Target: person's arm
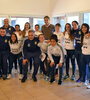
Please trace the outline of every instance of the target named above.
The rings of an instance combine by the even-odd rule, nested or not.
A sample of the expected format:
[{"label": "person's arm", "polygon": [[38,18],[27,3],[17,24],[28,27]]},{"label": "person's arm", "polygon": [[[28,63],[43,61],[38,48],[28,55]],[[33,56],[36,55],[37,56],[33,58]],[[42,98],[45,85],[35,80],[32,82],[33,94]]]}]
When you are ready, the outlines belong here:
[{"label": "person's arm", "polygon": [[24,44],[23,49],[24,59],[27,59],[27,41],[25,41]]},{"label": "person's arm", "polygon": [[84,36],[87,38],[89,38],[90,37],[90,33],[89,33]]},{"label": "person's arm", "polygon": [[64,54],[63,49],[60,45],[60,55],[61,57],[59,63],[63,64],[64,62]]},{"label": "person's arm", "polygon": [[48,47],[48,51],[46,52],[48,52],[48,56],[51,62],[55,62],[54,61],[52,57],[50,47]]}]

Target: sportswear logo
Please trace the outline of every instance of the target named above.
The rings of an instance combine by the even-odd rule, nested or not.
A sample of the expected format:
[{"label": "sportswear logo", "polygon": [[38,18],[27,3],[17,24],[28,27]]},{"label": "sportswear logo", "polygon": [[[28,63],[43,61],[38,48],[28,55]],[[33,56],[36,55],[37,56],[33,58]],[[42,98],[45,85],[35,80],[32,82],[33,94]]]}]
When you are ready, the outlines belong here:
[{"label": "sportswear logo", "polygon": [[37,41],[35,41],[35,46],[37,43]]},{"label": "sportswear logo", "polygon": [[30,44],[28,44],[28,47],[30,47]]},{"label": "sportswear logo", "polygon": [[11,30],[11,28],[8,29]]},{"label": "sportswear logo", "polygon": [[7,43],[7,39],[6,38],[5,43]]}]

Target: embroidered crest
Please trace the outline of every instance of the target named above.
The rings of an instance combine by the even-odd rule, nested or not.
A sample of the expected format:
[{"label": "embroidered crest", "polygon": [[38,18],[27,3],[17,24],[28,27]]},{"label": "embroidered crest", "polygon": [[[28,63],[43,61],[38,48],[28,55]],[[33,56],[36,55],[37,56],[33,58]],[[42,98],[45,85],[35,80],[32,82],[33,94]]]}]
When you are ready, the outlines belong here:
[{"label": "embroidered crest", "polygon": [[30,44],[28,44],[28,47],[30,47]]},{"label": "embroidered crest", "polygon": [[37,41],[35,41],[35,46],[37,43]]},{"label": "embroidered crest", "polygon": [[7,39],[6,38],[5,43],[7,43]]},{"label": "embroidered crest", "polygon": [[11,28],[8,29],[11,30]]}]

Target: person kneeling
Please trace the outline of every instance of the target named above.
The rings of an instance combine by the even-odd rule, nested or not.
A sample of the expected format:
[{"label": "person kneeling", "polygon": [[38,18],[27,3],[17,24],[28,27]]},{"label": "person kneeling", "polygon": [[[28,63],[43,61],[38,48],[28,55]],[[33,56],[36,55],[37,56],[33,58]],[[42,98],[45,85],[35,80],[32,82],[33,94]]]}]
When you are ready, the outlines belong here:
[{"label": "person kneeling", "polygon": [[52,35],[50,39],[51,43],[51,44],[48,48],[48,55],[51,62],[50,61],[51,72],[50,77],[51,75],[50,79],[50,83],[53,83],[55,80],[55,69],[57,64],[58,64],[59,70],[59,79],[58,84],[61,85],[62,83],[63,67],[64,60],[64,56],[63,52],[62,47],[57,44],[58,40],[56,35]]}]

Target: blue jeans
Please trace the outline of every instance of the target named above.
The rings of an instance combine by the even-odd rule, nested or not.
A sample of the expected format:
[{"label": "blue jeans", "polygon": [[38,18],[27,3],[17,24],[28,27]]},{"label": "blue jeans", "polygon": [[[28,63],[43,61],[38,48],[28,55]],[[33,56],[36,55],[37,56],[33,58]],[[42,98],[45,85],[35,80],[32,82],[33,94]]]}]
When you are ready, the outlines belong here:
[{"label": "blue jeans", "polygon": [[7,61],[9,54],[9,52],[0,52],[0,75],[3,74],[3,75],[7,75],[8,69],[8,65]]},{"label": "blue jeans", "polygon": [[79,78],[83,77],[82,76],[82,70],[81,61],[82,51],[79,51],[75,50],[75,55],[78,67],[79,71]]},{"label": "blue jeans", "polygon": [[[51,67],[51,79],[54,80],[55,80],[55,73],[56,65],[59,64],[60,59],[60,55],[59,57],[57,56],[53,56],[54,61],[55,65]],[[59,67],[59,80],[62,80],[63,72],[63,66],[61,67]]]},{"label": "blue jeans", "polygon": [[70,64],[69,60],[71,60],[72,70],[72,75],[76,76],[75,75],[76,70],[75,61],[75,50],[66,50],[67,53],[66,58],[66,75],[70,76],[69,75],[69,68]]},{"label": "blue jeans", "polygon": [[9,73],[10,75],[13,67],[13,63],[17,60],[18,60],[20,70],[20,74],[22,74],[22,53],[16,54],[17,55],[10,53],[9,60]]},{"label": "blue jeans", "polygon": [[83,80],[81,81],[85,82],[88,78],[90,81],[90,55],[83,55],[82,53],[82,78]]},{"label": "blue jeans", "polygon": [[[35,75],[37,74],[40,63],[40,52],[30,53],[32,52],[28,53],[28,60],[29,62],[32,57],[34,64],[34,69],[33,76],[37,76]],[[28,64],[27,62],[24,66],[23,64],[23,75],[26,76],[27,76],[28,68]]]}]

